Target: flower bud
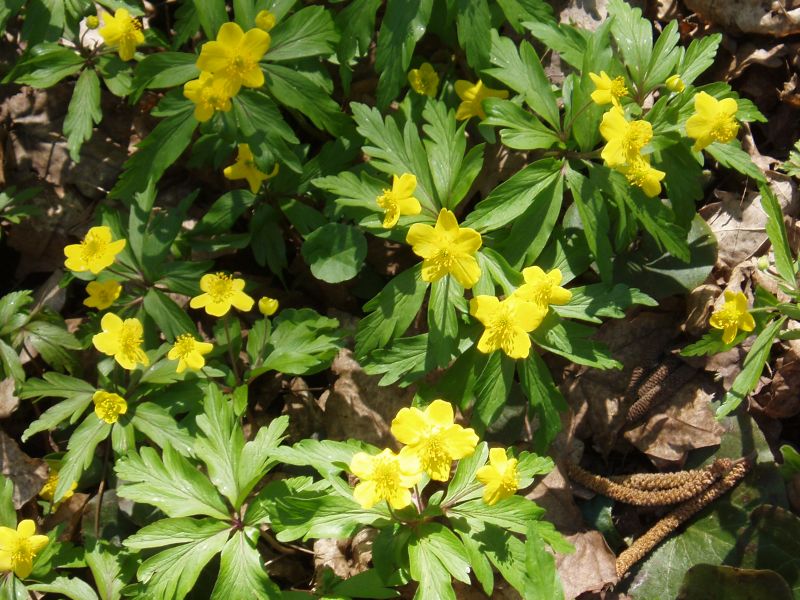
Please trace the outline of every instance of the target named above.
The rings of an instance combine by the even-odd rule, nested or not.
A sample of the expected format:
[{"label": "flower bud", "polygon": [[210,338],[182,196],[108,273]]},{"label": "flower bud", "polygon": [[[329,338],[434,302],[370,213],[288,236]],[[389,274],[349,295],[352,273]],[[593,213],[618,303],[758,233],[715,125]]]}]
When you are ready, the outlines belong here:
[{"label": "flower bud", "polygon": [[95,15],[90,15],[86,17],[85,22],[87,28],[93,30],[98,28],[99,24],[99,18]]},{"label": "flower bud", "polygon": [[278,310],[279,304],[278,300],[265,296],[260,299],[258,303],[258,308],[262,315],[268,317],[274,314]]},{"label": "flower bud", "polygon": [[255,22],[257,27],[263,30],[268,32],[274,27],[276,23],[276,16],[269,11],[263,10],[256,15]]},{"label": "flower bud", "polygon": [[762,256],[758,258],[757,263],[758,269],[761,271],[766,271],[768,270],[770,266],[770,262],[768,257],[766,256]]},{"label": "flower bud", "polygon": [[685,85],[679,75],[675,74],[666,79],[665,86],[671,91],[677,93],[684,91]]}]

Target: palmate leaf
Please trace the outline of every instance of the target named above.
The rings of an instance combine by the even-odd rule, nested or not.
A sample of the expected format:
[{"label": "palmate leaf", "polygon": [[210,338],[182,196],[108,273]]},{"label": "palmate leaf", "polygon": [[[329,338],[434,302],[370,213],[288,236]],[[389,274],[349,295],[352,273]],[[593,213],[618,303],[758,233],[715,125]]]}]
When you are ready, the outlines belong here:
[{"label": "palmate leaf", "polygon": [[533,339],[536,344],[545,349],[565,357],[576,363],[603,369],[616,368],[622,368],[621,363],[613,358],[602,344],[588,339],[596,333],[595,329],[570,321],[561,319],[551,312],[542,323],[532,334]]},{"label": "palmate leaf", "polygon": [[68,444],[67,452],[63,459],[59,474],[59,479],[54,495],[54,502],[58,502],[71,487],[72,483],[79,481],[84,470],[88,468],[94,458],[96,446],[107,437],[111,431],[111,426],[97,417],[94,413],[90,413],[71,435]]},{"label": "palmate leaf", "polygon": [[310,6],[296,12],[284,21],[279,21],[270,33],[272,38],[270,49],[265,56],[265,61],[274,62],[295,60],[306,57],[332,54],[339,40],[339,36],[335,28],[330,12],[321,6]]},{"label": "palmate leaf", "polygon": [[32,422],[22,435],[22,441],[24,442],[37,432],[52,429],[66,419],[70,418],[70,423],[75,423],[91,402],[95,387],[82,380],[53,372],[48,372],[43,375],[43,379],[31,379],[26,382],[19,395],[23,399],[53,397],[66,399],[49,408],[36,420]]},{"label": "palmate leaf", "polygon": [[420,583],[415,598],[419,600],[436,600],[448,598],[454,600],[456,596],[451,583],[451,577],[469,585],[470,564],[465,547],[454,533],[439,523],[427,523],[418,527],[410,538],[408,547],[410,575]]},{"label": "palmate leaf", "polygon": [[90,139],[94,125],[99,123],[102,118],[102,111],[100,105],[100,86],[98,77],[94,69],[85,69],[78,78],[67,111],[63,127],[68,141],[67,146],[69,150],[71,159],[78,163],[80,159],[80,150],[84,142]]},{"label": "palmate leaf", "polygon": [[[63,79],[78,72],[84,64],[83,58],[74,51],[54,42],[45,43],[37,44],[30,48],[16,64],[9,74],[3,80],[4,84],[13,81],[39,88],[49,88]],[[26,23],[31,21],[26,19]]]},{"label": "palmate leaf", "polygon": [[797,267],[793,259],[784,222],[780,203],[772,190],[768,185],[760,183],[759,188],[761,196],[761,204],[768,216],[766,231],[772,245],[777,270],[783,280],[791,288],[795,288]]},{"label": "palmate leaf", "polygon": [[254,543],[246,535],[244,531],[239,530],[234,533],[222,549],[219,575],[211,594],[211,600],[271,600],[281,598],[281,592],[279,588],[268,576],[262,565],[263,560]]},{"label": "palmate leaf", "polygon": [[608,11],[613,18],[611,29],[612,34],[623,57],[627,68],[637,86],[641,86],[646,75],[647,67],[653,54],[653,43],[652,26],[649,20],[643,18],[641,9],[633,7],[622,0],[609,0]]},{"label": "palmate leaf", "polygon": [[61,576],[55,578],[53,581],[45,584],[39,584],[29,585],[28,589],[41,592],[46,592],[63,595],[71,600],[98,600],[98,596],[89,584],[77,578],[70,578]]}]

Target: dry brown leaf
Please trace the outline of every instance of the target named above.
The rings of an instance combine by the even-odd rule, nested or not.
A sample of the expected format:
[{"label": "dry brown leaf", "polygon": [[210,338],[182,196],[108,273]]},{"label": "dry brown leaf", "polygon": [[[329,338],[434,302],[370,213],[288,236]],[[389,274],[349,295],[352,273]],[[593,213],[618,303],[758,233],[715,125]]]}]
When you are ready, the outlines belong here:
[{"label": "dry brown leaf", "polygon": [[395,444],[390,432],[390,424],[399,409],[409,405],[414,393],[412,389],[395,386],[378,386],[379,377],[367,375],[353,357],[351,350],[343,349],[330,366],[337,378],[331,390],[320,397],[320,403],[323,408],[323,420],[327,437],[331,439],[344,439],[355,438],[373,444],[382,446]]},{"label": "dry brown leaf", "polygon": [[8,418],[19,406],[19,398],[16,396],[15,391],[16,384],[14,379],[10,377],[0,380],[0,419]]},{"label": "dry brown leaf", "polygon": [[30,457],[20,449],[16,442],[0,429],[0,472],[14,483],[13,501],[15,509],[19,510],[22,506],[36,496],[48,478],[48,468],[44,461]]},{"label": "dry brown leaf", "polygon": [[526,498],[534,501],[546,511],[544,518],[555,526],[557,530],[564,534],[572,534],[584,529],[583,517],[574,500],[572,487],[565,474],[564,469],[558,462],[555,468],[540,481],[526,494]]},{"label": "dry brown leaf", "polygon": [[746,33],[782,37],[800,33],[800,9],[796,0],[781,0],[767,3],[763,0],[685,0],[686,7],[699,14],[705,20],[714,24],[731,33]]},{"label": "dry brown leaf", "polygon": [[573,599],[587,592],[598,592],[617,583],[618,579],[615,567],[616,557],[607,545],[603,536],[599,531],[590,531],[573,534],[565,539],[575,547],[575,552],[571,554],[556,554],[556,564],[566,599]]},{"label": "dry brown leaf", "polygon": [[678,390],[674,397],[661,405],[658,411],[645,423],[624,433],[624,437],[644,453],[660,468],[684,462],[690,450],[716,445],[720,443],[724,429],[716,420],[710,404],[714,396],[714,388],[706,384],[704,375],[697,375]]},{"label": "dry brown leaf", "polygon": [[762,405],[763,411],[767,416],[777,419],[786,419],[800,413],[800,368],[800,357],[791,351],[778,358],[775,364],[772,379],[768,387],[757,397],[757,401]]}]

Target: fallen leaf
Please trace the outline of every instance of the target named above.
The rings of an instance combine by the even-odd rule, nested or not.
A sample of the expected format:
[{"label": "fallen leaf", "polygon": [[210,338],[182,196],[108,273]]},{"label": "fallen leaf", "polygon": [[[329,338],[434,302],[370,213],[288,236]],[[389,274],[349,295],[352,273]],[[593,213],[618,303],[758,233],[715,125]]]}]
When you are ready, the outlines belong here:
[{"label": "fallen leaf", "polygon": [[563,586],[565,597],[569,599],[575,598],[586,592],[598,592],[617,583],[618,579],[615,568],[616,557],[610,549],[599,531],[589,531],[573,534],[565,539],[575,547],[575,552],[571,554],[556,554],[556,566]]},{"label": "fallen leaf", "polygon": [[20,449],[16,442],[0,429],[0,472],[14,482],[14,489],[13,500],[15,509],[19,509],[38,494],[48,477],[48,468],[44,461],[30,457]]},{"label": "fallen leaf", "polygon": [[572,487],[566,476],[563,466],[557,463],[555,468],[543,478],[526,494],[526,498],[534,501],[546,511],[544,518],[553,524],[559,532],[567,535],[576,533],[584,529],[583,517],[574,500]]},{"label": "fallen leaf", "polygon": [[761,0],[685,0],[686,7],[697,13],[706,21],[712,23],[733,34],[744,33],[782,37],[800,33],[800,8],[791,9]]},{"label": "fallen leaf", "polygon": [[791,590],[785,580],[777,572],[770,570],[755,570],[713,565],[701,564],[691,567],[686,575],[676,600],[707,600],[709,596],[709,590],[714,590],[714,596],[729,600],[750,600],[761,597],[773,600],[793,600]]},{"label": "fallen leaf", "polygon": [[11,414],[15,412],[19,405],[19,399],[15,393],[16,382],[13,378],[8,377],[0,381],[0,419],[8,418]]}]

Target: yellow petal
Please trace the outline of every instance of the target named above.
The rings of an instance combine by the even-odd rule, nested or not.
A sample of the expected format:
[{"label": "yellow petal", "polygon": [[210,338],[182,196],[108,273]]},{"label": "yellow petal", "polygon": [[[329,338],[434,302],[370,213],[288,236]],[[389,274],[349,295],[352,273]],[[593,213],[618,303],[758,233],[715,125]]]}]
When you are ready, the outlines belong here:
[{"label": "yellow petal", "polygon": [[357,452],[352,458],[349,467],[350,471],[357,477],[364,479],[370,477],[373,471],[374,458],[364,452]]},{"label": "yellow petal", "polygon": [[415,444],[419,442],[427,427],[425,416],[420,410],[414,407],[407,407],[401,409],[391,423],[391,431],[393,436],[400,442],[404,444]]}]

